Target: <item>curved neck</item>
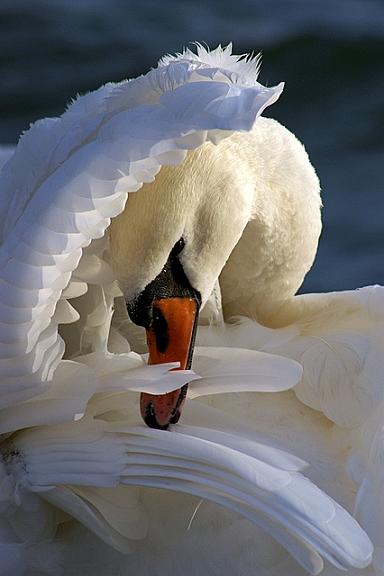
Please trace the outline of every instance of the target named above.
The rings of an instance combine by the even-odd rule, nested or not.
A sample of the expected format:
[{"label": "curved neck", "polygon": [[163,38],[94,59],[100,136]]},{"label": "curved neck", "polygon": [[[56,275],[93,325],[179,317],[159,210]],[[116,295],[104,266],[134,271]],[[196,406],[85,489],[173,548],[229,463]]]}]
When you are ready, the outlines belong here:
[{"label": "curved neck", "polygon": [[269,200],[264,203],[260,198],[258,208],[245,229],[242,236],[232,252],[220,275],[223,310],[225,319],[235,315],[244,315],[257,320],[262,323],[268,325],[273,314],[279,307],[293,297],[301,285],[315,258],[320,230],[320,205],[318,200],[308,204],[304,211],[299,200],[288,195],[285,199],[275,192],[274,203]]}]

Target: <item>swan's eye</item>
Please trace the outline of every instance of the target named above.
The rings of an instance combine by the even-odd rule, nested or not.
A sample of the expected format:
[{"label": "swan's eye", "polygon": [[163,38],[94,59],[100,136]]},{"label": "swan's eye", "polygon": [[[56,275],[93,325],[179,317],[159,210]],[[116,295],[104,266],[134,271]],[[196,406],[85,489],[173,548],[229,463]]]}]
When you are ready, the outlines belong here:
[{"label": "swan's eye", "polygon": [[182,251],[185,246],[185,242],[183,238],[180,238],[176,243],[173,248],[171,252],[171,255],[175,257],[179,255]]}]

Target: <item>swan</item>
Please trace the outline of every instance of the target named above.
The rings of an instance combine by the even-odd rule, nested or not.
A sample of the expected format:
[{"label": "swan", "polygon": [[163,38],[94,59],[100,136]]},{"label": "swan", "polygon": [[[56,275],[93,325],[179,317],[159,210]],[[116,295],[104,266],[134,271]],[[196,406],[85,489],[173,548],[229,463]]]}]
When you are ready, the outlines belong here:
[{"label": "swan", "polygon": [[[182,335],[177,332],[173,337],[172,330],[177,330],[178,314],[182,314],[183,330],[190,321],[189,342],[194,320],[185,309],[179,310],[181,298],[190,303],[194,299],[193,310],[205,304],[219,276],[224,317],[242,314],[268,323],[268,318],[296,293],[314,259],[321,228],[319,183],[302,146],[290,133],[274,120],[260,117],[253,129],[246,133],[235,133],[218,144],[206,143],[188,154],[183,163],[176,167],[163,167],[152,184],[145,184],[139,193],[128,199],[126,209],[112,221],[110,228],[110,247],[115,270],[132,318],[139,324],[146,325],[150,322],[154,335],[164,332],[164,322],[175,317],[173,325],[169,324],[169,349],[159,356],[155,337],[150,345],[151,356],[157,352],[156,358],[181,360],[173,348],[173,338],[181,347]],[[167,414],[159,403],[167,402],[175,411],[174,399],[148,397],[143,404],[144,419],[156,426],[168,424]],[[157,313],[162,320],[151,321],[151,306],[156,306]],[[164,311],[164,301],[169,306]],[[157,414],[152,413],[156,404]]]},{"label": "swan", "polygon": [[[373,286],[355,292],[294,296],[314,259],[321,227],[319,182],[303,147],[287,129],[259,114],[279,97],[283,87],[264,88],[257,81],[259,60],[231,55],[231,46],[210,52],[198,45],[197,50],[163,58],[157,68],[137,80],[108,85],[75,101],[61,118],[41,120],[25,133],[1,172],[0,333],[1,407],[1,573],[75,573],[79,566],[97,575],[114,572],[169,573],[319,574],[381,574],[383,565],[382,462],[382,288]],[[169,314],[158,295],[189,301],[187,338],[181,343],[179,308]],[[143,332],[128,319],[127,307],[134,321],[147,327],[152,365],[143,361]],[[198,313],[201,308],[191,372],[189,363]],[[163,330],[152,327],[155,303]],[[142,393],[141,410],[150,428],[140,419],[138,393]],[[170,335],[162,353],[164,326]],[[68,515],[80,522],[68,527]]]}]

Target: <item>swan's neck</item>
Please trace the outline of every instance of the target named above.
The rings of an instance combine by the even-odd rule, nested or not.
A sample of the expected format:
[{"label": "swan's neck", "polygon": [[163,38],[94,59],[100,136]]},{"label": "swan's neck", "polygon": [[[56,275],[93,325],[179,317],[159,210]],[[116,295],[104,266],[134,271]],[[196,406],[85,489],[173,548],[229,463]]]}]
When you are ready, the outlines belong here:
[{"label": "swan's neck", "polygon": [[268,324],[268,320],[279,307],[293,297],[311,266],[315,256],[321,228],[319,182],[303,147],[293,135],[274,120],[260,118],[252,135],[255,140],[254,147],[256,162],[251,162],[255,168],[254,172],[255,188],[252,215],[239,241],[232,252],[220,275],[224,315],[227,317],[242,314]]},{"label": "swan's neck", "polygon": [[[220,276],[220,282],[223,310],[225,319],[238,315],[244,315],[268,325],[269,319],[278,308],[295,294],[302,283],[305,275],[312,263],[318,238],[314,238],[308,245],[301,244],[302,250],[296,249],[283,234],[284,229],[268,228],[265,224],[258,221],[252,221],[247,226],[241,239],[233,251]],[[274,250],[269,250],[272,245]]]}]

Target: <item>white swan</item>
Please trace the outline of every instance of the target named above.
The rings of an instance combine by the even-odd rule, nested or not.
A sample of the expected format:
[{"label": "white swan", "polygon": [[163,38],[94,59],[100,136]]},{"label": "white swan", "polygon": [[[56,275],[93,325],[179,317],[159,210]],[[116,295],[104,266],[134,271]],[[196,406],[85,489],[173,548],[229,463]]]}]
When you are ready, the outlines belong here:
[{"label": "white swan", "polygon": [[[96,574],[124,569],[144,573],[218,573],[300,574],[294,558],[313,575],[323,569],[322,555],[327,561],[324,573],[331,576],[342,566],[351,574],[381,574],[382,554],[382,388],[377,376],[382,373],[381,288],[320,296],[293,297],[313,259],[320,230],[318,182],[299,142],[276,122],[259,118],[250,134],[230,134],[234,130],[251,131],[258,114],[279,95],[282,87],[266,89],[256,82],[258,63],[231,56],[230,47],[209,53],[203,49],[163,60],[159,68],[138,80],[106,87],[75,102],[61,119],[41,121],[27,132],[1,174],[2,239],[0,296],[2,479],[4,537],[1,549],[3,575],[32,568],[55,573],[60,562],[44,541],[60,521],[46,501],[68,512],[115,549],[128,551],[131,542],[144,537],[146,520],[137,492],[125,484],[168,488],[204,499],[189,530],[185,529],[197,501],[156,490],[144,490],[140,496],[148,512],[149,535],[128,558],[110,555],[105,569],[90,543],[86,566]],[[178,257],[190,284],[201,294],[212,326],[200,326],[194,370],[204,378],[191,383],[182,421],[171,433],[146,428],[139,420],[136,391],[164,394],[194,379],[188,371],[165,373],[175,365],[147,366],[128,348],[127,333],[132,343],[136,336],[124,313],[104,234],[112,218],[123,211],[127,193],[152,180],[162,164],[179,164],[193,148],[180,168],[163,168],[153,182],[128,199],[126,210],[111,226],[113,264],[126,298],[131,301],[162,269],[174,244],[183,236],[186,245]],[[345,507],[354,510],[374,544],[374,565],[367,569],[372,553],[370,541],[352,517],[300,473],[305,458],[311,464],[305,473]],[[71,552],[65,572],[73,574],[84,559],[85,535],[77,544],[67,535]],[[231,324],[220,324],[219,286],[210,294],[220,273],[224,315],[248,315]],[[206,501],[220,503],[236,513],[221,512]],[[41,546],[50,557],[41,562]],[[40,529],[27,529],[32,520]],[[191,398],[208,396],[204,403]]]}]

